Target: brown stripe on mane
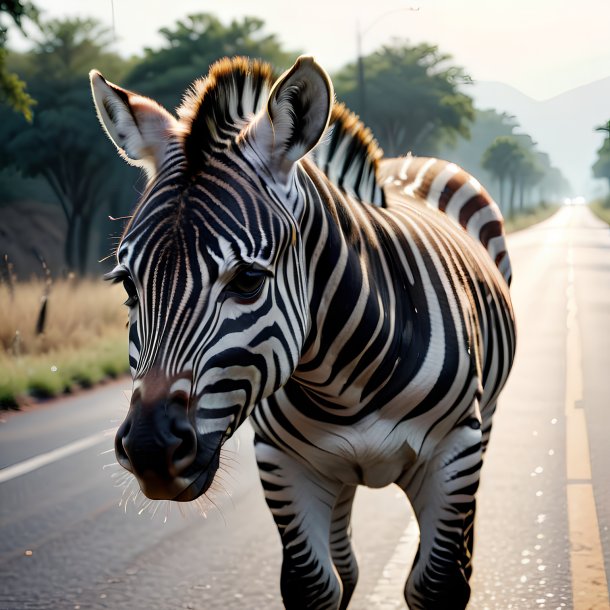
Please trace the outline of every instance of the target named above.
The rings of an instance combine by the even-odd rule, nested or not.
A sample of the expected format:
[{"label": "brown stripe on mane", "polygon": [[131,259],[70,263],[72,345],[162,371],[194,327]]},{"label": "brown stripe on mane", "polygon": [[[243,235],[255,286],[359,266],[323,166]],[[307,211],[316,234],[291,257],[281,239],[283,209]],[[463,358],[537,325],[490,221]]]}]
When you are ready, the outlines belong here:
[{"label": "brown stripe on mane", "polygon": [[[268,92],[274,81],[273,68],[267,63],[242,57],[222,58],[211,66],[207,76],[194,82],[184,96],[182,104],[177,111],[184,130],[184,149],[190,164],[199,164],[205,156],[228,145],[244,127],[252,114],[257,112],[267,101]],[[249,88],[251,93],[251,107],[238,107],[238,116],[231,115],[231,108],[236,99],[242,103],[245,97],[244,93]]]}]

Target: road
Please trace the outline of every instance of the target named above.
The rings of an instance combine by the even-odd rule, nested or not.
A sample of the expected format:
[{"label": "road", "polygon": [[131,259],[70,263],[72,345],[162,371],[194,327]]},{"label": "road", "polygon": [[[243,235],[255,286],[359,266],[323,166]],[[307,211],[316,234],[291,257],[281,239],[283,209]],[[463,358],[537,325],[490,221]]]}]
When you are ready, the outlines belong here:
[{"label": "road", "polygon": [[[127,609],[131,610],[216,609],[281,609],[279,592],[280,544],[258,483],[251,447],[252,430],[246,426],[235,436],[208,505],[180,510],[167,504],[147,506],[132,484],[118,486],[124,480],[112,454],[113,432],[127,410],[127,380],[19,413],[2,415],[0,426],[0,610],[41,609]],[[472,599],[472,610],[544,609],[608,610],[608,569],[610,565],[610,455],[608,405],[610,387],[610,230],[582,206],[568,206],[544,223],[508,238],[514,266],[513,294],[519,325],[517,362],[499,406],[480,488]],[[356,610],[405,608],[401,590],[416,546],[417,532],[408,504],[396,487],[359,491],[355,505],[354,534],[362,575],[350,608]]]}]

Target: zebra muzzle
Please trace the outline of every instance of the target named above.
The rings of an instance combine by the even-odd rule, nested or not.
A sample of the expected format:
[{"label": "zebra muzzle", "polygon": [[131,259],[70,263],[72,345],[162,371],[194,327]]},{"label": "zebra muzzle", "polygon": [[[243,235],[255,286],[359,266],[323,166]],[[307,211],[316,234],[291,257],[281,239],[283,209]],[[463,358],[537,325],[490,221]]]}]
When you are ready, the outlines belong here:
[{"label": "zebra muzzle", "polygon": [[144,494],[151,499],[173,499],[181,493],[191,484],[198,455],[198,444],[196,431],[188,416],[188,411],[181,402],[163,401],[146,403],[135,397],[125,420],[117,431],[115,442],[115,451],[118,463],[135,475]]}]

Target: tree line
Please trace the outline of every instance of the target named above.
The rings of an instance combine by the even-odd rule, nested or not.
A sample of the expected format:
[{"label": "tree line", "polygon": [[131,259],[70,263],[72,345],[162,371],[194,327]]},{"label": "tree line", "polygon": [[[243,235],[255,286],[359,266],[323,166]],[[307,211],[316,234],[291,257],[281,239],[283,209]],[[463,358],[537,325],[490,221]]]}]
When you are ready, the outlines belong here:
[{"label": "tree line", "polygon": [[[113,81],[157,100],[170,110],[176,107],[189,83],[206,73],[209,65],[222,56],[243,55],[260,58],[283,70],[291,65],[300,50],[284,48],[275,34],[266,33],[262,19],[247,17],[224,23],[210,13],[191,15],[160,31],[163,41],[159,48],[146,48],[140,56],[126,58],[113,51],[110,31],[96,20],[79,18],[41,21],[29,4],[28,11],[13,15],[17,27],[28,17],[38,28],[30,50],[24,53],[9,52],[5,47],[6,37],[0,39],[0,95],[4,103],[0,106],[0,205],[15,205],[24,195],[60,206],[67,225],[64,253],[66,268],[82,273],[88,272],[93,254],[97,258],[110,248],[102,237],[100,246],[92,246],[92,236],[109,233],[108,217],[128,216],[145,184],[134,180],[133,170],[127,170],[104,139],[92,106],[87,81],[88,71],[95,66]],[[338,99],[346,102],[371,128],[388,157],[407,153],[454,158],[474,174],[487,172],[504,213],[509,215],[530,200],[533,187],[538,187],[538,200],[556,197],[567,184],[545,154],[538,151],[530,136],[515,133],[519,126],[511,117],[477,109],[467,91],[469,76],[433,44],[412,45],[402,40],[395,40],[361,59],[367,89],[360,87],[357,62],[349,63],[332,75]],[[0,12],[10,4],[25,7],[24,2],[0,0]],[[15,89],[3,86],[8,77],[21,82]]]}]

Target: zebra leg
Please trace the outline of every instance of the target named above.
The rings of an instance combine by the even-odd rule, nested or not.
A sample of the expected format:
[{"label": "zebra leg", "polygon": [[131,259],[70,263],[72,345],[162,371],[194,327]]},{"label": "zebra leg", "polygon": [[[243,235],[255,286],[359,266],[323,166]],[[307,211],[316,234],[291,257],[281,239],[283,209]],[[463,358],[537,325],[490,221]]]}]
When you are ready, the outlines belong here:
[{"label": "zebra leg", "polygon": [[357,487],[345,485],[341,491],[332,512],[332,521],[330,533],[330,547],[332,560],[342,582],[343,592],[339,609],[343,610],[347,608],[357,583],[358,575],[358,566],[351,542],[351,515],[354,497]]},{"label": "zebra leg", "polygon": [[414,472],[413,476],[403,486],[412,505],[420,527],[420,545],[405,588],[405,597],[411,610],[463,610],[467,605],[470,595],[471,560],[475,511],[475,493],[478,487],[481,462],[481,431],[477,420],[473,420],[452,431],[439,445],[433,457]]},{"label": "zebra leg", "polygon": [[289,610],[338,610],[342,596],[342,586],[332,561],[329,537],[334,506],[342,488],[340,483],[326,480],[313,470],[285,453],[257,438],[255,445],[256,456],[266,500],[279,532],[283,547],[283,559],[281,575],[281,591],[285,607]]}]

